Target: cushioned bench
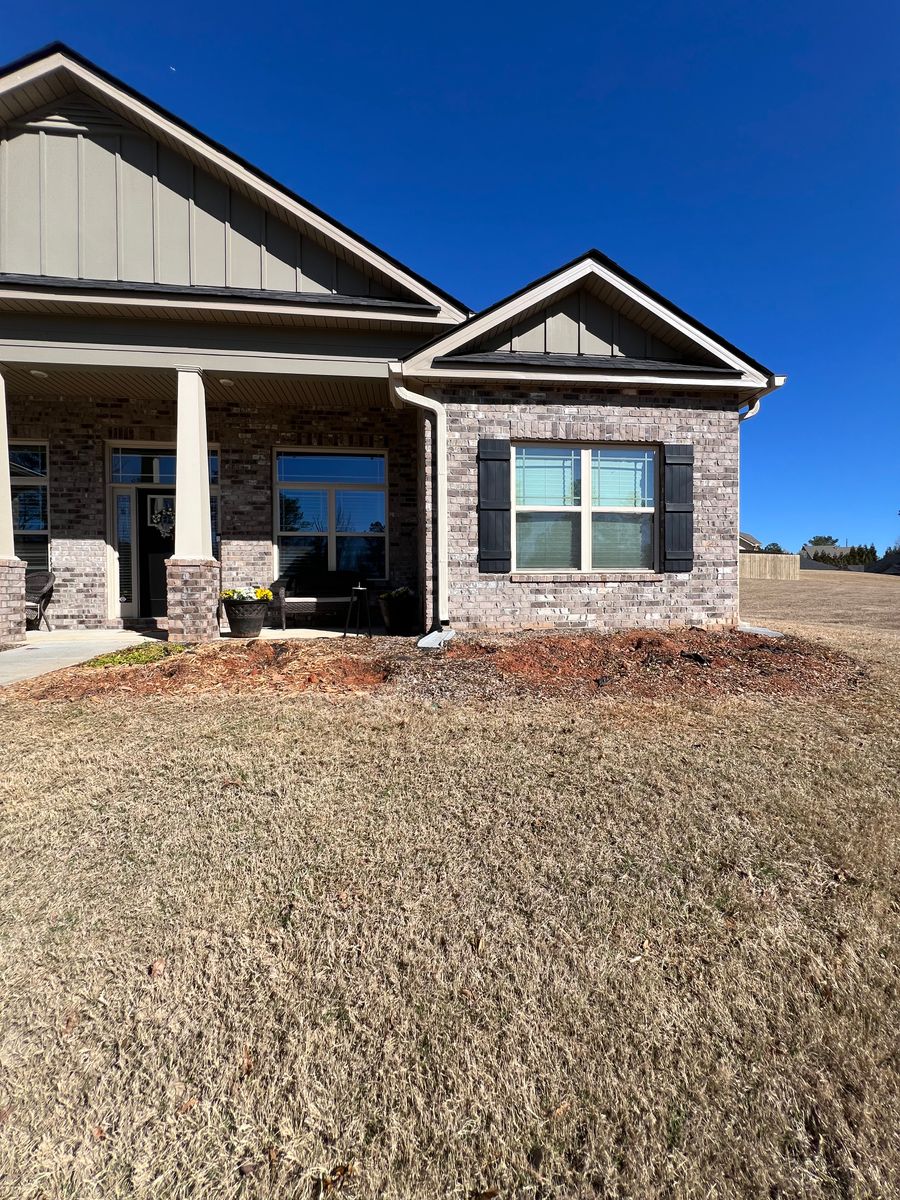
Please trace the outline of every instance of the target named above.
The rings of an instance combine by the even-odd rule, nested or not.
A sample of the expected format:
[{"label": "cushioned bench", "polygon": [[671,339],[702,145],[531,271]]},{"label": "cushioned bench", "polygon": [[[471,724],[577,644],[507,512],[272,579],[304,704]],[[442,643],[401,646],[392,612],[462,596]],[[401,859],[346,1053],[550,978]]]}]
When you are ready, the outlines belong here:
[{"label": "cushioned bench", "polygon": [[366,584],[366,580],[351,572],[337,572],[285,574],[271,584],[273,599],[269,607],[275,624],[280,622],[280,627],[285,630],[287,617],[315,618],[340,611],[351,601],[351,588],[360,583]]}]

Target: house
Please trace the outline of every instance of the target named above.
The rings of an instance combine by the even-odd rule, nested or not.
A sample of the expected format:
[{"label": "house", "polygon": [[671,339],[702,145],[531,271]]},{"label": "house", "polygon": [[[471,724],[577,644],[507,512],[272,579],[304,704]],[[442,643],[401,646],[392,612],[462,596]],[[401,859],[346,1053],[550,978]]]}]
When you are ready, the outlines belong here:
[{"label": "house", "polygon": [[310,590],[338,571],[417,590],[424,624],[472,629],[551,625],[605,628],[682,623],[727,627],[737,619],[739,424],[784,380],[593,249],[479,313],[61,43],[0,69],[0,523],[0,639],[21,634],[24,570],[52,566],[57,582],[51,613],[57,628],[158,622],[181,640],[215,639],[218,588],[282,577]]},{"label": "house", "polygon": [[760,540],[748,533],[741,531],[739,534],[739,548],[740,552],[757,552],[761,551],[763,545]]},{"label": "house", "polygon": [[823,554],[836,559],[841,558],[848,554],[853,547],[846,545],[842,546],[838,545],[805,543],[801,548],[800,553],[801,558],[813,559],[816,554]]}]

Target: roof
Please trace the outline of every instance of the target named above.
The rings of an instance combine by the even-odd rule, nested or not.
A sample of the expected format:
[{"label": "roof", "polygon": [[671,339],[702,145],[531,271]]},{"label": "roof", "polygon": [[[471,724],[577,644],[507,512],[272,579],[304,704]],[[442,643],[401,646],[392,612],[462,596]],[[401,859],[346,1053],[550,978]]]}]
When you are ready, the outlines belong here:
[{"label": "roof", "polygon": [[748,533],[741,531],[739,534],[740,541],[744,542],[756,548],[760,548],[763,543],[754,536]]},{"label": "roof", "polygon": [[649,371],[674,375],[706,375],[714,377],[735,378],[740,377],[740,371],[732,368],[701,366],[680,362],[664,362],[656,360],[632,358],[624,356],[605,356],[574,354],[538,353],[519,351],[497,351],[437,357],[432,360],[435,365],[474,365],[500,369],[510,365],[552,369],[565,368],[584,371],[615,371],[623,374],[636,373],[643,374]]},{"label": "roof", "polygon": [[[104,96],[104,103],[117,102],[128,110],[132,118],[154,118],[168,127],[167,131],[191,143],[191,150],[214,156],[218,167],[222,168],[224,160],[241,178],[242,182],[276,191],[286,210],[301,221],[305,219],[323,236],[334,235],[338,245],[367,264],[381,270],[400,286],[417,293],[425,303],[443,302],[437,305],[457,320],[463,319],[471,310],[461,302],[314,205],[257,167],[105,70],[61,41],[55,41],[0,68],[0,94],[13,91],[33,81],[37,73],[28,70],[46,61],[48,74],[56,70],[68,70],[76,78],[78,87],[92,89]],[[1,81],[14,77],[4,90]],[[147,111],[138,114],[137,107]]]},{"label": "roof", "polygon": [[216,299],[239,300],[263,300],[268,302],[367,310],[374,309],[389,312],[435,315],[439,310],[436,306],[411,300],[349,295],[327,292],[285,292],[243,288],[169,284],[12,274],[0,272],[0,288],[14,288],[80,292],[85,291],[114,293],[119,297],[134,295],[203,296]]}]

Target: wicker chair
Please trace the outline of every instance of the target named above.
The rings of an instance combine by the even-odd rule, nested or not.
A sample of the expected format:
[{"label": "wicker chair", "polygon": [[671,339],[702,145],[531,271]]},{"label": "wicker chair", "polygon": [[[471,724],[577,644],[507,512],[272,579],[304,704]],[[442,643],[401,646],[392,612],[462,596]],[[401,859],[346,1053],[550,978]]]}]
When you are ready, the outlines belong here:
[{"label": "wicker chair", "polygon": [[52,571],[30,571],[25,574],[25,595],[26,627],[32,629],[39,629],[42,619],[47,629],[51,632],[51,627],[45,611],[51,600],[55,581],[55,577]]}]

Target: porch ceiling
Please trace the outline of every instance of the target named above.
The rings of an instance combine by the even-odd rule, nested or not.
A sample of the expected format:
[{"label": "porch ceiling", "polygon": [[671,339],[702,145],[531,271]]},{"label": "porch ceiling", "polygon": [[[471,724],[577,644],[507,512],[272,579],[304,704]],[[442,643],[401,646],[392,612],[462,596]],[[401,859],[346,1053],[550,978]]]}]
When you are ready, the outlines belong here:
[{"label": "porch ceiling", "polygon": [[[333,378],[318,376],[207,372],[202,375],[207,398],[210,402],[246,404],[279,402],[296,407],[348,409],[388,405],[390,400],[387,381],[375,379]],[[89,397],[143,399],[156,402],[176,399],[176,374],[172,369],[55,368],[43,365],[33,368],[9,365],[4,371],[10,396],[26,396],[56,401],[69,397]],[[31,370],[39,370],[46,378],[33,375]],[[221,379],[231,379],[231,385],[223,384]]]}]

